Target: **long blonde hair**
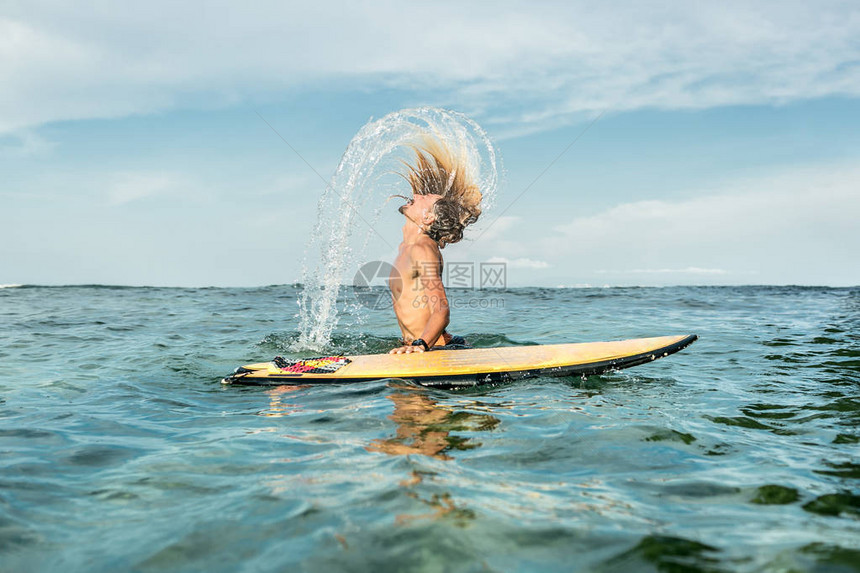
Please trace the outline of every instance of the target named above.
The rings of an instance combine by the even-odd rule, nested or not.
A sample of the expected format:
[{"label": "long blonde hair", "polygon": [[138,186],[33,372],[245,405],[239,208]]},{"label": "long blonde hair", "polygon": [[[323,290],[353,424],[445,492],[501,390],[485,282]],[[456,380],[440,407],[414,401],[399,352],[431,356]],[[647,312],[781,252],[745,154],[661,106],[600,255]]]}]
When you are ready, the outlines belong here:
[{"label": "long blonde hair", "polygon": [[411,146],[416,155],[415,166],[405,163],[407,171],[404,175],[412,188],[414,194],[420,195],[435,194],[442,197],[434,206],[435,221],[427,231],[428,235],[438,243],[441,249],[447,244],[459,242],[462,238],[465,227],[477,221],[481,213],[480,203],[482,198],[482,193],[472,179],[467,158],[462,154],[456,155],[444,141],[429,134],[423,134],[420,143]]}]

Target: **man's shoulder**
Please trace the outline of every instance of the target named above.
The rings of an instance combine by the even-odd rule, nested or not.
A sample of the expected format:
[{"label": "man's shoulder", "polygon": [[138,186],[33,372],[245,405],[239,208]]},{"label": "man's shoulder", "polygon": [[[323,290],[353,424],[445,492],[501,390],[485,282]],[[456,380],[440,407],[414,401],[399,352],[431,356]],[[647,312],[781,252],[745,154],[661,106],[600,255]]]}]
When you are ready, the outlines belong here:
[{"label": "man's shoulder", "polygon": [[411,245],[410,250],[410,256],[415,260],[441,260],[441,252],[435,241],[426,236]]},{"label": "man's shoulder", "polygon": [[433,240],[426,242],[417,242],[411,246],[409,254],[413,266],[419,268],[420,274],[425,276],[432,275],[436,275],[441,272],[442,258],[441,253]]}]

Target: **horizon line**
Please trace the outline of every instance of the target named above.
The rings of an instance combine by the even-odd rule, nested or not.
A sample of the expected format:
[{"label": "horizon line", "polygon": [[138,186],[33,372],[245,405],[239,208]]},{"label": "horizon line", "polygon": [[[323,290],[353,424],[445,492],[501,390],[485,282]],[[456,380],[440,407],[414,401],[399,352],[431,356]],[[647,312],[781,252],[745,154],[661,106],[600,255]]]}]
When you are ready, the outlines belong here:
[{"label": "horizon line", "polygon": [[[446,290],[455,291],[475,291],[502,292],[507,290],[535,288],[557,290],[624,288],[727,288],[750,287],[784,287],[846,289],[860,288],[860,284],[850,285],[807,284],[797,283],[748,283],[726,284],[669,284],[665,285],[621,284],[612,284],[594,285],[586,283],[581,284],[548,286],[542,285],[524,285],[486,288],[446,286]],[[200,285],[196,286],[178,285],[113,284],[97,283],[62,283],[54,284],[18,283],[0,284],[0,290],[19,288],[94,288],[117,289],[150,288],[173,289],[256,289],[278,287],[288,287],[303,288],[303,283],[296,281],[294,282],[247,286],[236,286]],[[340,288],[355,286],[350,283],[341,283]],[[371,285],[371,287],[383,288],[383,285]]]}]

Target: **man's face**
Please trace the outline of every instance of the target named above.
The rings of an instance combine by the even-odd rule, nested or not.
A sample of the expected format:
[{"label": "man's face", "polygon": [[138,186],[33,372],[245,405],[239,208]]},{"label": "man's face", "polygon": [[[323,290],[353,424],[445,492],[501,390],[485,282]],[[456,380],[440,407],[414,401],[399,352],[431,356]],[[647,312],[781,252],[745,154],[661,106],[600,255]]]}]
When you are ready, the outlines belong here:
[{"label": "man's face", "polygon": [[435,218],[433,207],[438,200],[442,197],[436,194],[428,194],[426,195],[413,195],[412,199],[399,208],[400,213],[404,214],[406,217],[420,225],[429,225]]}]

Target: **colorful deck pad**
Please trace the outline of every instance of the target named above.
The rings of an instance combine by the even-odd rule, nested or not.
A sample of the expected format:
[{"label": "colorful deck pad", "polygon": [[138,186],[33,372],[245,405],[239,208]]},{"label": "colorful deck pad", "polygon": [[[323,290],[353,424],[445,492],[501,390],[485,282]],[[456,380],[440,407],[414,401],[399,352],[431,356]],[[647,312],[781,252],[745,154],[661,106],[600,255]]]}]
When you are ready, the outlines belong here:
[{"label": "colorful deck pad", "polygon": [[273,359],[273,364],[282,371],[293,373],[331,374],[352,361],[343,356],[332,356],[304,359],[285,359],[282,357],[278,356]]}]

